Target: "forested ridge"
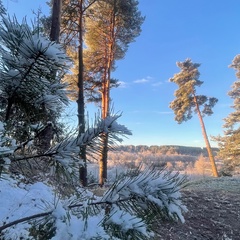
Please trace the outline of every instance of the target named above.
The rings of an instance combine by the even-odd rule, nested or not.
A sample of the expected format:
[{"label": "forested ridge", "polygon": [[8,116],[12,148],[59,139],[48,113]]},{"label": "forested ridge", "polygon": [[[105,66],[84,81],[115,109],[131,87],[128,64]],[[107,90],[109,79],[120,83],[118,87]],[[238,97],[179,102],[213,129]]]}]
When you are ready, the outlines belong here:
[{"label": "forested ridge", "polygon": [[[200,147],[182,146],[174,145],[154,145],[150,146],[144,145],[122,145],[115,147],[116,152],[117,151],[121,151],[131,153],[139,153],[148,151],[149,152],[153,154],[157,154],[155,153],[162,154],[172,154],[187,155],[198,156],[202,154],[202,155],[207,156],[207,150],[204,146],[204,148]],[[212,148],[215,156],[219,150],[218,148]]]}]

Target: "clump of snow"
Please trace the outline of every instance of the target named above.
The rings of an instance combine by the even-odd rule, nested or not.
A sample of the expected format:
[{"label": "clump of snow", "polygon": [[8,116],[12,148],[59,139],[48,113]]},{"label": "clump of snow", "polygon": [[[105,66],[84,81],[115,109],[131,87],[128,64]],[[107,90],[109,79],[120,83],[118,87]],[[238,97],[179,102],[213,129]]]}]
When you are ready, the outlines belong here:
[{"label": "clump of snow", "polygon": [[[50,210],[52,205],[54,201],[54,196],[50,188],[44,184],[39,182],[32,185],[21,183],[17,180],[10,177],[4,175],[0,181],[1,196],[0,201],[0,226],[4,226],[4,225],[19,219],[23,218],[46,211]],[[25,222],[14,227],[10,227],[3,231],[5,239],[20,239],[20,236],[27,240],[28,236],[28,228],[31,226]]]},{"label": "clump of snow", "polygon": [[132,215],[125,211],[124,211],[117,206],[115,205],[114,204],[110,212],[114,213],[107,219],[106,224],[116,224],[120,227],[120,231],[124,232],[125,233],[130,230],[136,230],[140,232],[147,237],[154,236],[152,232],[147,231],[146,225],[143,220],[143,219],[137,217],[133,217]]},{"label": "clump of snow", "polygon": [[[88,218],[88,227],[86,230],[83,219],[72,214],[72,212],[67,208],[65,199],[56,198],[53,188],[41,182],[39,182],[32,184],[26,184],[10,177],[6,175],[0,180],[1,197],[0,200],[0,227],[17,220],[37,214],[47,212],[52,212],[51,215],[55,222],[56,230],[56,234],[52,239],[58,240],[59,239],[91,239],[97,236],[107,236],[107,235],[103,228],[98,225],[102,218],[102,216],[93,216]],[[3,230],[4,239],[20,239],[21,237],[24,239],[32,239],[29,235],[29,229],[31,226],[27,221],[16,225]]]}]

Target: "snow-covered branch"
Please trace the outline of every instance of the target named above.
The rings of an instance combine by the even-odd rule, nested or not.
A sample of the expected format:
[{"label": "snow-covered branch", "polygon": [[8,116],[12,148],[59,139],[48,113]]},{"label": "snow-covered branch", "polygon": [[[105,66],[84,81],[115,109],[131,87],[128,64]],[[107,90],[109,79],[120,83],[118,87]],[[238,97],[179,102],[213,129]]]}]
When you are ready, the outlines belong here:
[{"label": "snow-covered branch", "polygon": [[[0,218],[0,231],[4,231],[7,237],[14,233],[13,225],[23,225],[17,229],[21,229],[17,236],[27,236],[22,234],[29,234],[25,231],[31,227],[34,220],[39,218],[43,223],[45,218],[52,219],[52,223],[56,230],[56,236],[52,239],[56,239],[63,234],[67,240],[73,235],[83,239],[93,239],[99,235],[107,237],[105,239],[111,239],[107,236],[112,236],[112,239],[124,239],[128,236],[132,236],[132,239],[152,239],[154,235],[153,221],[174,219],[183,221],[182,213],[186,212],[186,208],[181,201],[181,195],[179,191],[183,186],[186,179],[176,174],[172,174],[164,169],[158,171],[153,169],[148,169],[127,174],[120,179],[115,181],[106,193],[101,197],[96,197],[90,192],[81,192],[80,196],[74,195],[68,199],[61,199],[55,200],[54,192],[52,188],[42,183],[37,183],[30,185],[22,184],[18,187],[18,181],[7,179],[1,181],[1,189],[3,196],[0,200],[0,206],[6,207],[0,207],[2,214]],[[16,195],[15,205],[8,201],[9,193]],[[45,212],[40,212],[35,206],[44,205]],[[88,226],[95,225],[94,232],[89,231]],[[76,232],[75,227],[76,223],[78,227]],[[15,210],[13,214],[9,214]]]}]

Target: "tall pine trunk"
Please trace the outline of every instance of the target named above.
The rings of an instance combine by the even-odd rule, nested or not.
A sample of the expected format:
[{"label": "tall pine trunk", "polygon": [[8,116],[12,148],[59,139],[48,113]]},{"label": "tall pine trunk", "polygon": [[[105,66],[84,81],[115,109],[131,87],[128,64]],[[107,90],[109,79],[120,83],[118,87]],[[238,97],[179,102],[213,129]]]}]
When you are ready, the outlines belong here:
[{"label": "tall pine trunk", "polygon": [[61,20],[61,14],[62,4],[62,0],[55,0],[53,1],[52,16],[51,28],[50,35],[50,40],[59,43],[60,30]]},{"label": "tall pine trunk", "polygon": [[[111,71],[114,58],[114,54],[115,34],[115,24],[116,4],[116,0],[114,0],[114,5],[113,10],[111,16],[111,22],[109,34],[109,42],[107,48],[106,56],[107,58],[106,65],[103,82],[102,87],[102,118],[105,119],[108,115],[109,117],[110,99],[110,91]],[[108,148],[108,135],[109,134],[105,133],[101,135],[102,147],[100,151],[99,170],[99,185],[102,186],[107,179],[107,170]]]},{"label": "tall pine trunk", "polygon": [[[79,13],[80,15],[78,21],[78,32],[79,36],[78,57],[78,62],[79,66],[78,73],[78,97],[77,101],[78,111],[78,116],[79,134],[81,134],[85,132],[85,113],[84,92],[84,87],[83,81],[84,83],[84,77],[83,73],[84,69],[83,62],[83,0],[81,0],[77,3],[79,3]],[[86,152],[86,148],[85,146],[81,146],[80,153],[80,157],[83,161],[84,163],[83,167],[81,164],[79,171],[80,179],[80,181],[83,186],[87,186],[87,173]]]},{"label": "tall pine trunk", "polygon": [[[100,151],[99,168],[99,185],[103,187],[104,183],[107,179],[107,168],[108,148],[108,135],[107,133],[103,133],[101,136],[101,140],[102,146]],[[102,114],[102,119],[104,119],[108,116],[109,116],[110,95],[110,80],[108,76],[110,76],[110,70],[107,75],[106,73],[105,76],[105,81],[103,81],[102,92],[102,110],[101,108]]]},{"label": "tall pine trunk", "polygon": [[199,118],[202,131],[202,132],[206,146],[208,154],[212,169],[213,175],[215,177],[219,177],[219,176],[216,165],[212,150],[212,149],[209,142],[205,126],[201,113],[199,108],[199,104],[198,104],[196,96],[194,94],[194,100],[196,107],[197,113]]}]

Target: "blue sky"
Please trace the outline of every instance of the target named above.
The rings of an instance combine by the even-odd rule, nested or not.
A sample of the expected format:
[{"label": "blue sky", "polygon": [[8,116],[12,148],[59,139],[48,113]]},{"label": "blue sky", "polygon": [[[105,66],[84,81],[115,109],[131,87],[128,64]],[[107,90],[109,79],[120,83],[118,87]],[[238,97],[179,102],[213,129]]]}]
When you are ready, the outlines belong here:
[{"label": "blue sky", "polygon": [[[119,88],[113,90],[111,94],[114,104],[115,111],[123,112],[119,122],[125,125],[133,132],[132,136],[125,140],[123,144],[144,145],[168,145],[205,146],[198,118],[195,116],[187,122],[180,124],[174,121],[174,114],[168,106],[174,98],[174,91],[178,88],[175,84],[168,81],[174,74],[179,72],[176,62],[191,58],[193,62],[201,63],[199,70],[201,74],[200,79],[205,82],[197,90],[199,94],[204,94],[218,98],[220,102],[215,106],[213,116],[204,118],[208,134],[215,136],[222,133],[223,120],[231,110],[232,101],[227,94],[232,84],[236,79],[234,70],[228,67],[236,55],[240,53],[240,0],[203,0],[199,1],[187,0],[139,0],[139,8],[146,19],[142,27],[142,32],[135,42],[131,43],[124,59],[117,62],[117,69],[112,75],[123,83]],[[30,18],[32,17],[32,9],[38,10],[39,5],[44,13],[50,12],[44,0],[2,0],[10,15],[14,13],[20,18],[26,15]],[[95,108],[88,105],[88,110],[91,114]],[[75,114],[73,108],[70,113]],[[212,142],[213,147],[217,144]]]}]

